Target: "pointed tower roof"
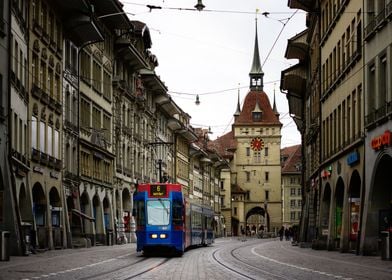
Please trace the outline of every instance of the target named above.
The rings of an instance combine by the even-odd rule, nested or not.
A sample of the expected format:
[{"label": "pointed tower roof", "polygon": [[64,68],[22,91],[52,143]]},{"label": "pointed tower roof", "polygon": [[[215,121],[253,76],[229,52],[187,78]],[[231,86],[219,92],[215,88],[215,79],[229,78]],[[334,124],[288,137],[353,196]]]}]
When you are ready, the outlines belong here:
[{"label": "pointed tower roof", "polygon": [[260,59],[259,49],[258,42],[257,21],[257,17],[255,20],[255,39],[254,50],[252,66],[249,74],[250,80],[250,88],[253,90],[258,90],[256,89],[262,90],[263,88],[263,79],[264,73],[262,70]]},{"label": "pointed tower roof", "polygon": [[278,111],[277,110],[276,102],[275,93],[275,86],[274,89],[274,94],[273,107],[273,111],[275,114],[275,115],[279,116],[280,115]]},{"label": "pointed tower roof", "polygon": [[240,91],[238,87],[238,99],[236,111],[234,114],[234,117],[238,117],[239,116],[241,112],[240,103]]}]

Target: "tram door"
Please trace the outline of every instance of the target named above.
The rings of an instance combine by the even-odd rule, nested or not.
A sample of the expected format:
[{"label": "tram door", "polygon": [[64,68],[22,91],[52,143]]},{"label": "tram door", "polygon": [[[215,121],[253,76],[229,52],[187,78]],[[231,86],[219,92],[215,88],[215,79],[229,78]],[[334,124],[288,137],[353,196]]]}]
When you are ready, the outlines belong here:
[{"label": "tram door", "polygon": [[207,219],[208,221],[207,216],[203,216],[202,219],[203,219],[202,230],[202,244],[207,244]]}]

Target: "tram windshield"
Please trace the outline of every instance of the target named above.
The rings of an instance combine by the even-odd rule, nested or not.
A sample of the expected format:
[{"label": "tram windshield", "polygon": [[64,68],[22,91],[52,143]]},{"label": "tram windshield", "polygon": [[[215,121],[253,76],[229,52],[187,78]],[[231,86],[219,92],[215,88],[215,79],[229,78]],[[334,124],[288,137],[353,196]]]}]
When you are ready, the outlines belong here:
[{"label": "tram windshield", "polygon": [[147,223],[150,225],[168,225],[170,220],[170,202],[171,201],[167,200],[157,199],[159,200],[151,200],[147,201]]}]

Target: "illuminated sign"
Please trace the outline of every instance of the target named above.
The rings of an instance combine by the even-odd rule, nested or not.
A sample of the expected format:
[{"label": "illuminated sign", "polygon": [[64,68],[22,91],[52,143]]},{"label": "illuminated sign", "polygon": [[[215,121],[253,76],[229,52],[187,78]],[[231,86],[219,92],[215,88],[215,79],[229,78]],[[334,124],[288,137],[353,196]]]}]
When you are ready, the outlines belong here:
[{"label": "illuminated sign", "polygon": [[357,151],[355,151],[351,153],[347,156],[347,164],[351,166],[359,162],[360,158],[359,152]]},{"label": "illuminated sign", "polygon": [[387,130],[383,133],[383,134],[373,138],[371,141],[371,146],[375,151],[379,150],[385,146],[386,147],[391,145],[391,131]]},{"label": "illuminated sign", "polygon": [[167,196],[167,190],[166,185],[151,185],[150,188],[150,195],[153,197],[162,197]]}]

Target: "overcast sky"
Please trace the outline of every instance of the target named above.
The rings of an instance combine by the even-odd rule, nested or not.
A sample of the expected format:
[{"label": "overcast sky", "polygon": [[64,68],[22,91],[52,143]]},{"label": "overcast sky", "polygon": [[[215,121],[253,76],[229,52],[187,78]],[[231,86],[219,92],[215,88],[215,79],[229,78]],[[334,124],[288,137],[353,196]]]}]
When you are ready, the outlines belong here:
[{"label": "overcast sky", "polygon": [[[202,0],[205,7],[203,11],[190,10],[197,4],[197,0],[120,0],[124,5],[124,10],[135,15],[128,17],[132,20],[138,20],[146,23],[150,30],[152,41],[152,53],[156,55],[159,63],[156,72],[169,89],[169,93],[180,107],[191,116],[191,125],[195,127],[211,128],[212,133],[209,138],[214,139],[230,131],[237,102],[237,94],[239,89],[241,105],[249,89],[249,77],[253,56],[255,32],[255,19],[257,8],[259,48],[264,74],[264,89],[272,103],[275,89],[277,107],[283,127],[282,132],[282,147],[300,144],[300,135],[288,112],[287,97],[279,91],[281,71],[298,62],[294,60],[286,60],[284,56],[288,39],[305,29],[305,13],[287,8],[287,0]],[[163,8],[150,10],[146,5],[158,6]],[[200,98],[200,105],[195,104],[197,93]],[[283,27],[282,32],[274,47],[273,46]],[[269,13],[266,18],[264,11]]]}]

